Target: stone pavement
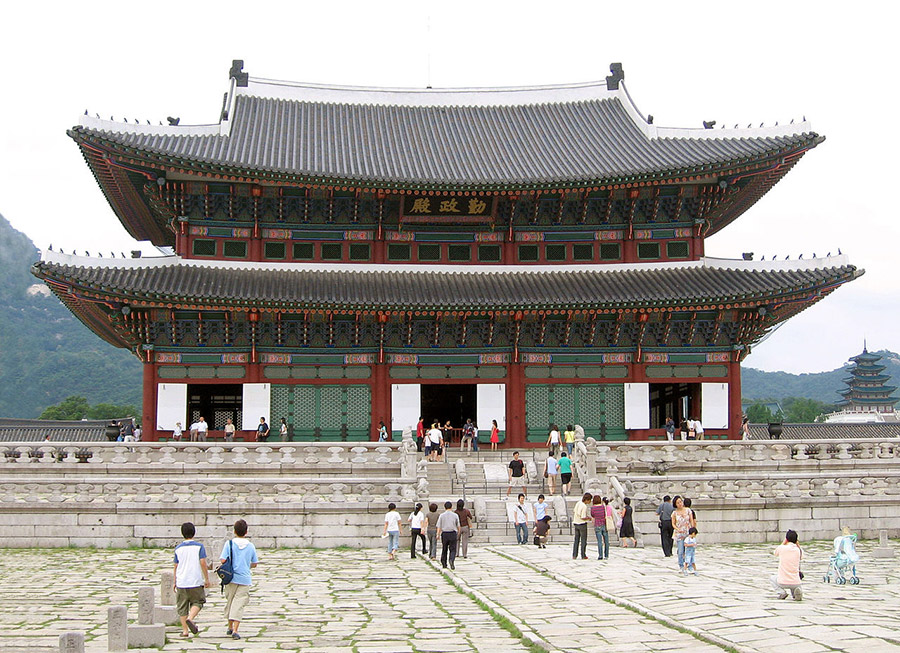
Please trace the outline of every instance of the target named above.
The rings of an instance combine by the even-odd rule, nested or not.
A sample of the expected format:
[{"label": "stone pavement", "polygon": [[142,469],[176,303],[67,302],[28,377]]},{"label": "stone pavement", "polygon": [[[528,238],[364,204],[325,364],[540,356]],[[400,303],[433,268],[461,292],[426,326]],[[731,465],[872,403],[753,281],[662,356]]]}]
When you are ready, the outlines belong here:
[{"label": "stone pavement", "polygon": [[[179,627],[169,627],[166,651],[244,650],[255,651],[291,650],[340,652],[413,651],[528,651],[528,642],[500,626],[494,616],[504,616],[528,638],[542,642],[545,649],[567,651],[721,650],[723,645],[739,651],[766,651],[785,648],[792,653],[836,650],[876,652],[900,650],[896,616],[900,608],[899,558],[884,560],[866,556],[874,543],[861,543],[860,586],[835,586],[822,583],[831,543],[804,544],[805,595],[803,602],[778,601],[766,580],[776,566],[770,545],[713,545],[699,548],[696,561],[701,575],[686,578],[676,573],[671,559],[664,559],[658,548],[627,550],[614,548],[608,562],[572,560],[570,546],[500,546],[481,548],[473,541],[467,560],[459,559],[456,572],[448,575],[462,587],[458,592],[438,570],[423,559],[388,562],[382,550],[264,549],[240,642],[225,637],[221,612],[224,601],[215,587],[198,621],[200,637],[181,640]],[[171,568],[171,552],[163,549],[129,550],[58,549],[41,551],[6,549],[0,571],[0,652],[55,650],[59,632],[85,630],[90,652],[106,651],[106,607],[112,604],[126,604],[132,621],[137,618],[137,588],[148,584],[158,588],[158,571]]]}]

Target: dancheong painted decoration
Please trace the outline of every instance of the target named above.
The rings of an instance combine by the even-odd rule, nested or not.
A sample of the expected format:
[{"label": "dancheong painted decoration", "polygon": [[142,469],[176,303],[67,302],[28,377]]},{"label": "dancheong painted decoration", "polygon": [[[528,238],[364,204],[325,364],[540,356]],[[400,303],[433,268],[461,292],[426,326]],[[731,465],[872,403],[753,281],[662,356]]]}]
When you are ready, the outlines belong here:
[{"label": "dancheong painted decoration", "polygon": [[283,417],[293,440],[370,440],[383,420],[394,437],[423,418],[459,427],[471,417],[485,440],[495,419],[505,445],[520,447],[545,442],[549,425],[581,424],[589,437],[612,439],[663,438],[665,419],[700,418],[707,438],[738,437],[741,417],[740,360],[770,330],[862,273],[842,256],[785,262],[714,259],[704,255],[704,241],[746,212],[810,150],[825,140],[805,122],[759,129],[678,129],[658,127],[640,113],[626,91],[620,65],[603,82],[532,88],[428,90],[333,87],[252,78],[235,61],[221,115],[213,125],[143,125],[84,118],[69,131],[118,219],[135,239],[152,241],[166,256],[96,260],[47,251],[32,271],[103,340],[132,351],[144,362],[144,437],[161,439],[203,415],[218,438],[228,417],[248,439],[264,417],[275,435]]}]

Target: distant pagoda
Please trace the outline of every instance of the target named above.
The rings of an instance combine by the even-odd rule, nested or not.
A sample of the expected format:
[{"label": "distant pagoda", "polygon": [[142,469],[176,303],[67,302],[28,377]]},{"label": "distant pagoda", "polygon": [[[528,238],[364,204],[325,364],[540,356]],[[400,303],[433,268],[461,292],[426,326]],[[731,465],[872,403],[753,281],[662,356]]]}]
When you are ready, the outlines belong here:
[{"label": "distant pagoda", "polygon": [[850,420],[882,421],[884,416],[895,416],[895,405],[900,399],[890,396],[898,387],[885,385],[891,379],[890,375],[884,374],[885,366],[878,364],[882,356],[868,352],[865,346],[862,353],[849,359],[855,364],[849,377],[842,380],[849,387],[840,393],[843,399],[836,404],[840,411],[829,417],[829,421],[845,421]]}]

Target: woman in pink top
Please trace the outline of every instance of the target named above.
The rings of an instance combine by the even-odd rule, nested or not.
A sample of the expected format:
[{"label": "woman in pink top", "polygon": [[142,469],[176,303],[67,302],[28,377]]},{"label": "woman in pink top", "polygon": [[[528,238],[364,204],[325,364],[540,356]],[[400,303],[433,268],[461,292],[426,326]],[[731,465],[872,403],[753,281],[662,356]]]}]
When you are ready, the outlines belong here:
[{"label": "woman in pink top", "polygon": [[594,528],[597,541],[598,551],[598,559],[603,560],[609,558],[609,536],[606,524],[607,512],[607,505],[603,504],[604,499],[598,494],[593,497],[590,513],[594,521]]},{"label": "woman in pink top", "polygon": [[795,530],[788,530],[783,543],[774,550],[774,554],[779,558],[778,574],[770,576],[773,587],[779,592],[777,599],[786,599],[789,591],[795,601],[802,600],[800,563],[802,558],[802,551],[798,544],[798,536]]},{"label": "woman in pink top", "polygon": [[684,501],[682,497],[676,496],[673,501],[675,508],[672,514],[672,522],[674,534],[674,538],[677,545],[677,551],[678,567],[680,571],[684,566],[684,541],[688,536],[689,529],[695,526],[692,511],[684,505]]}]

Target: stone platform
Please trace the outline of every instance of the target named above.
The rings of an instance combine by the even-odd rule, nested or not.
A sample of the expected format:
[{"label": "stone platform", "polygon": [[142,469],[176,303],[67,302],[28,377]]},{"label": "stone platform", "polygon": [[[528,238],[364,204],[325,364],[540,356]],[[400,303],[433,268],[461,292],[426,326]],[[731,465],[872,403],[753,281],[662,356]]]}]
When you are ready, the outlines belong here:
[{"label": "stone platform", "polygon": [[[657,547],[630,549],[613,548],[608,562],[594,560],[596,547],[587,547],[593,559],[572,561],[570,546],[560,544],[541,551],[531,546],[470,546],[469,559],[459,559],[455,572],[443,572],[422,558],[388,561],[383,550],[309,549],[261,549],[252,597],[241,628],[244,639],[237,643],[224,635],[223,596],[215,587],[198,619],[199,637],[181,640],[179,627],[167,627],[166,651],[229,650],[269,651],[284,650],[374,653],[384,651],[527,651],[531,642],[551,651],[756,651],[789,650],[793,653],[828,651],[900,651],[895,619],[900,606],[900,575],[893,561],[871,557],[870,550],[877,542],[860,542],[859,586],[825,584],[820,577],[827,567],[830,542],[804,543],[806,577],[803,602],[778,601],[766,580],[776,567],[771,545],[702,545],[697,554],[698,577],[683,577]],[[0,651],[53,651],[61,632],[85,631],[88,653],[107,651],[106,607],[122,603],[137,616],[137,587],[155,582],[160,572],[171,568],[171,551],[164,549],[128,550],[5,550],[3,577],[15,579],[17,591],[0,595]],[[220,543],[208,542],[208,549],[217,553]],[[504,617],[512,633],[495,620]]]}]

